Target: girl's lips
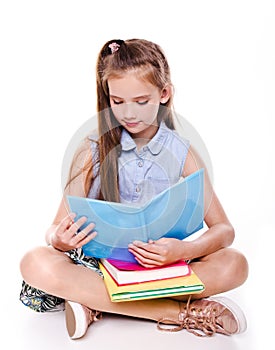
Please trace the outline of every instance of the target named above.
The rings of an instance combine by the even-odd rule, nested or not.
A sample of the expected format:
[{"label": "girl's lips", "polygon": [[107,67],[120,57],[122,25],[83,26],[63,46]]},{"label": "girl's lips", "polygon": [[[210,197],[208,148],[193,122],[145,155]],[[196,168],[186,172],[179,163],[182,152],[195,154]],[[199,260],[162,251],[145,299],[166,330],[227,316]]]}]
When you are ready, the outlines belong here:
[{"label": "girl's lips", "polygon": [[140,122],[126,122],[126,126],[131,128],[132,127],[136,127],[139,123]]}]

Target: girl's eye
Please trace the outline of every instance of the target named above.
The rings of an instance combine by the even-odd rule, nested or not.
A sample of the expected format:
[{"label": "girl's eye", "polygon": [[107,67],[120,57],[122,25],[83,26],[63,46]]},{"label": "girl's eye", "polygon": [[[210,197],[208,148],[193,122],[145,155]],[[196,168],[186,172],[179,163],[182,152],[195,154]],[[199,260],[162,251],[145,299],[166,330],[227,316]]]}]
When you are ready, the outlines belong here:
[{"label": "girl's eye", "polygon": [[138,101],[136,102],[140,105],[146,105],[148,102],[148,100],[144,101]]},{"label": "girl's eye", "polygon": [[120,101],[113,100],[113,103],[116,105],[122,104],[124,102]]}]

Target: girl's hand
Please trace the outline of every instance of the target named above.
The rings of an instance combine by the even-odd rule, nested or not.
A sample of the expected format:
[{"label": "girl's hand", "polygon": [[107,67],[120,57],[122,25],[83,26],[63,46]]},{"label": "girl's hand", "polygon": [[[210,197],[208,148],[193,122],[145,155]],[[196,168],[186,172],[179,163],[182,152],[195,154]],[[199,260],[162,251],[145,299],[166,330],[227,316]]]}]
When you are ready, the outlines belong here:
[{"label": "girl's hand", "polygon": [[87,221],[87,217],[81,217],[74,223],[74,219],[76,215],[72,213],[64,218],[56,227],[50,237],[50,244],[55,248],[61,251],[67,251],[72,249],[81,247],[90,241],[96,236],[96,232],[90,232],[94,229],[95,225],[94,223],[91,223],[86,227],[82,230],[78,232],[79,228]]},{"label": "girl's hand", "polygon": [[175,262],[184,258],[183,253],[184,245],[183,241],[177,239],[171,238],[162,238],[156,241],[150,241],[146,243],[139,241],[135,241],[128,246],[129,250],[135,257],[135,258],[139,264],[147,268],[167,265]]}]

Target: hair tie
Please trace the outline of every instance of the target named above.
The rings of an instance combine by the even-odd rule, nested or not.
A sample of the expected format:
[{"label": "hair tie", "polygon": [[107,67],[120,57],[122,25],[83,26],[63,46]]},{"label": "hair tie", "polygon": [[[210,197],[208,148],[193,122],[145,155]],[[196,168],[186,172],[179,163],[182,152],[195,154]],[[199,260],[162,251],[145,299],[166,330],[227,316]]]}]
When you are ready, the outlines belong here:
[{"label": "hair tie", "polygon": [[111,50],[111,54],[115,54],[114,53],[119,50],[120,46],[121,45],[116,42],[112,42],[114,43],[109,44],[108,48]]}]

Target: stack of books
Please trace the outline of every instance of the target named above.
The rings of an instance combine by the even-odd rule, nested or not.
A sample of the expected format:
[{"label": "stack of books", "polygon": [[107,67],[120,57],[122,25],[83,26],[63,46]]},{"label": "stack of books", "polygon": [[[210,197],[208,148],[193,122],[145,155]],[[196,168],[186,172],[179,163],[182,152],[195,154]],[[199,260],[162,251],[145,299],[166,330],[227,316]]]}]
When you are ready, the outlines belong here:
[{"label": "stack of books", "polygon": [[165,297],[170,297],[179,295],[201,293],[204,289],[204,285],[197,275],[192,271],[190,267],[184,260],[173,264],[158,268],[147,269],[138,264],[129,262],[109,259],[101,259],[100,264],[100,268],[103,274],[106,287],[112,302],[117,302]]},{"label": "stack of books", "polygon": [[151,200],[140,206],[134,206],[130,204],[110,202],[101,200],[74,196],[66,196],[70,211],[76,213],[75,221],[84,216],[88,219],[80,229],[82,230],[91,222],[95,223],[96,236],[82,247],[85,255],[101,259],[100,267],[103,273],[106,286],[112,301],[128,301],[133,300],[175,296],[179,295],[199,293],[205,289],[203,283],[184,261],[165,267],[150,269],[145,269],[137,264],[134,256],[128,249],[129,244],[136,240],[146,242],[151,240],[156,241],[163,237],[167,237],[182,240],[203,228],[204,218],[204,168],[195,172],[158,194]]}]

